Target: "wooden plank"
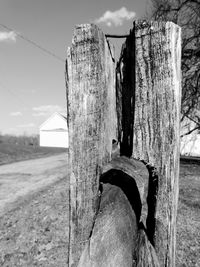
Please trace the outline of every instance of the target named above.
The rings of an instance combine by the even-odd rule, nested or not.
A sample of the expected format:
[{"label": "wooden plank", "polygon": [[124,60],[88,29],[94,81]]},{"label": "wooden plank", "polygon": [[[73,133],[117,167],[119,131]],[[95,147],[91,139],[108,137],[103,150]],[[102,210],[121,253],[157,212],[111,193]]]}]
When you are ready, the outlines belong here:
[{"label": "wooden plank", "polygon": [[108,44],[104,35],[98,27],[92,24],[84,24],[76,27],[75,29],[71,47],[68,51],[66,70],[67,100],[68,114],[69,142],[70,189],[69,196],[70,209],[69,226],[69,266],[77,266],[83,248],[90,235],[97,207],[99,187],[99,177],[101,173],[102,166],[108,162],[111,158],[112,146],[112,139],[117,140],[116,113],[115,78],[115,66],[112,59],[113,53],[112,47]]},{"label": "wooden plank", "polygon": [[136,262],[136,266],[139,267],[158,267],[162,266],[160,265],[154,248],[150,242],[144,229],[140,228],[138,232],[138,237],[136,251],[136,256],[135,254]]},{"label": "wooden plank", "polygon": [[103,185],[103,189],[100,206],[98,212],[94,225],[92,234],[89,241],[86,245],[80,260],[78,267],[105,267],[109,266],[122,267],[132,267],[134,259],[134,250],[136,246],[137,242],[137,234],[138,228],[135,214],[128,200],[122,190],[118,187],[114,185],[106,184]]},{"label": "wooden plank", "polygon": [[[179,130],[181,94],[181,28],[170,22],[162,23],[154,22],[150,23],[144,22],[135,23],[136,71],[135,108],[133,146],[133,156],[142,159],[157,169],[158,175],[158,179],[156,197],[154,220],[147,221],[147,226],[152,232],[151,224],[155,222],[155,229],[153,229],[153,241],[161,266],[175,266],[175,260],[176,220],[178,197],[179,161],[179,138],[180,134]],[[156,177],[152,175],[152,180]],[[151,200],[154,201],[154,195]],[[152,205],[152,213],[154,213]]]},{"label": "wooden plank", "polygon": [[115,170],[119,170],[127,174],[134,179],[137,185],[140,195],[141,201],[145,201],[147,196],[148,185],[149,179],[149,174],[145,164],[138,160],[132,158],[124,157],[126,156],[122,156],[118,157],[114,157],[109,163],[104,166],[103,165],[102,175],[104,175],[109,171],[114,169]]},{"label": "wooden plank", "polygon": [[[140,216],[139,220],[146,226],[147,212],[147,199],[149,180],[149,174],[145,164],[140,161],[135,159],[122,156],[120,157],[118,156],[113,158],[110,162],[103,167],[102,176],[102,180],[104,175],[109,178],[106,178],[107,182],[117,185],[122,184],[120,188],[126,188],[130,189],[130,193],[131,197],[133,197],[138,209],[141,203]],[[137,190],[138,190],[139,194],[139,199],[136,198]],[[119,175],[120,177],[120,181],[116,181],[119,179]],[[136,190],[133,189],[137,186]],[[121,177],[120,172],[122,172]],[[108,176],[110,172],[110,177]],[[138,204],[137,202],[138,199]]]},{"label": "wooden plank", "polygon": [[117,95],[122,96],[121,103],[119,97],[118,101],[121,106],[121,112],[118,116],[121,120],[121,129],[123,134],[121,141],[121,155],[130,156],[142,160],[147,163],[150,176],[148,202],[149,207],[147,225],[147,230],[148,236],[155,247],[158,258],[161,266],[175,266],[175,251],[176,219],[178,195],[179,159],[179,130],[181,89],[181,31],[178,26],[170,22],[157,22],[135,21],[134,27],[126,41],[118,64],[117,73],[119,87]]}]

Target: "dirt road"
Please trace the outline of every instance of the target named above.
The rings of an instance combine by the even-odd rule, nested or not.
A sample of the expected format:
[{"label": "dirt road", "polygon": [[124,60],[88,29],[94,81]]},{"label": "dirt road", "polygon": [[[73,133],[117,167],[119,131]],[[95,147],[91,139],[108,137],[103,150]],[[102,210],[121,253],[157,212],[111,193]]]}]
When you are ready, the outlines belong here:
[{"label": "dirt road", "polygon": [[32,193],[36,192],[49,185],[67,176],[67,153],[63,153],[58,155],[44,158],[23,161],[6,165],[0,166],[0,215],[9,209],[13,208],[21,198],[24,198]]}]

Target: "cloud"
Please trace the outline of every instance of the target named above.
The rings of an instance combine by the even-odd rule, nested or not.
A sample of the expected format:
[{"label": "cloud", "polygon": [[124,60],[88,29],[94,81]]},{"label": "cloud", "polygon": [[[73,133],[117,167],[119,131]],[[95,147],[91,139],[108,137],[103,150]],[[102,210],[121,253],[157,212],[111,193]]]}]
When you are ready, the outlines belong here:
[{"label": "cloud", "polygon": [[11,112],[10,115],[11,116],[22,116],[22,113],[19,111],[15,112]]},{"label": "cloud", "polygon": [[136,15],[136,13],[132,11],[128,11],[125,7],[122,7],[122,8],[113,12],[108,10],[98,19],[95,20],[95,23],[105,23],[108,27],[112,26],[112,23],[115,26],[121,26],[124,22],[124,21],[133,19]]},{"label": "cloud", "polygon": [[16,42],[16,40],[17,34],[13,31],[9,31],[11,32],[0,32],[0,42],[7,41],[11,41]]},{"label": "cloud", "polygon": [[35,127],[35,124],[33,123],[29,123],[27,124],[22,124],[17,126],[17,127],[24,128],[30,128]]},{"label": "cloud", "polygon": [[37,107],[33,107],[32,110],[33,110],[33,114],[31,115],[36,116],[42,116],[46,117],[51,115],[55,112],[64,113],[66,113],[66,109],[65,109],[62,107],[58,105],[44,105]]}]

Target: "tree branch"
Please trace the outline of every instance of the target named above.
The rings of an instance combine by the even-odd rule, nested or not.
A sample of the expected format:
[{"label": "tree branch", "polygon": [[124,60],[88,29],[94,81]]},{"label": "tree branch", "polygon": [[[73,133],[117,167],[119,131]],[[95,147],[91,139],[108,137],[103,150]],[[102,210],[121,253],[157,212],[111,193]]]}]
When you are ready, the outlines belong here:
[{"label": "tree branch", "polygon": [[194,128],[193,129],[186,133],[181,135],[180,137],[182,138],[182,137],[190,134],[195,131],[195,130],[200,129],[200,126],[198,126]]}]

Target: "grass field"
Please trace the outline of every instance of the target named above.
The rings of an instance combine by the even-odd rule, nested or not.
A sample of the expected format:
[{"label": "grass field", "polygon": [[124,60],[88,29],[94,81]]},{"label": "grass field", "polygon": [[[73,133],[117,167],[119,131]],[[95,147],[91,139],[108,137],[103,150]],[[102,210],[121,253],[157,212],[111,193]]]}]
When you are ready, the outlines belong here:
[{"label": "grass field", "polygon": [[177,258],[176,267],[184,267],[188,266],[193,267],[200,267],[200,161],[192,161],[182,160],[181,163],[180,173],[179,190],[178,218],[177,225]]},{"label": "grass field", "polygon": [[66,148],[60,148],[40,147],[39,144],[39,137],[37,136],[34,137],[30,136],[18,136],[20,137],[12,136],[1,136],[0,134],[0,165],[19,161],[26,160],[43,157],[53,155],[64,152],[68,151],[67,150]]}]

